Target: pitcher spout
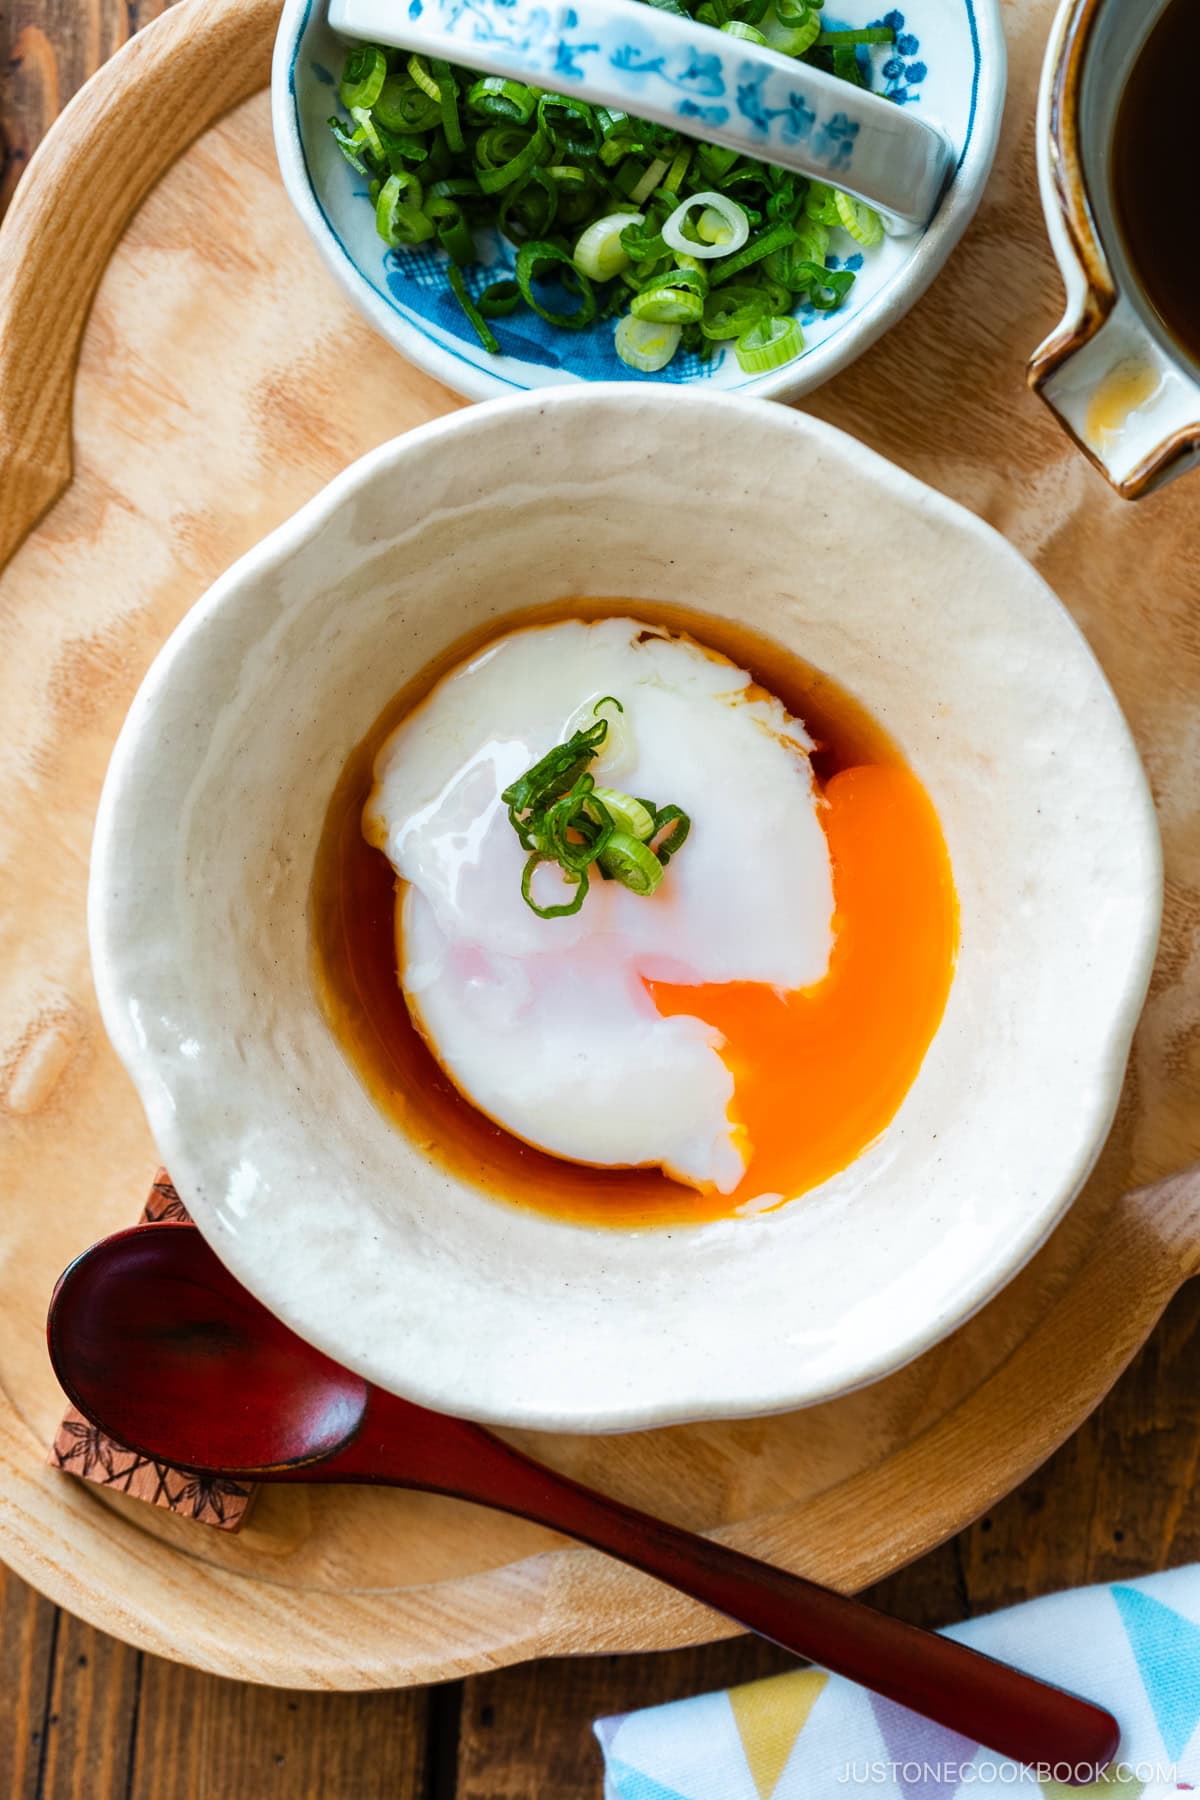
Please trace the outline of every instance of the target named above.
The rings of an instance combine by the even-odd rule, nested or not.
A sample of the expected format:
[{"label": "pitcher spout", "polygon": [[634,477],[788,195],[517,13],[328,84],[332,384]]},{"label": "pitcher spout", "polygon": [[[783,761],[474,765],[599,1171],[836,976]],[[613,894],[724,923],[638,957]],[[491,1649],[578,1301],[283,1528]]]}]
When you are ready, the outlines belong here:
[{"label": "pitcher spout", "polygon": [[1074,440],[1123,498],[1137,499],[1200,463],[1200,386],[1160,346],[1127,301],[1120,297],[1097,325],[1092,314],[1081,319],[1068,316],[1031,358],[1029,384],[1051,408]]}]

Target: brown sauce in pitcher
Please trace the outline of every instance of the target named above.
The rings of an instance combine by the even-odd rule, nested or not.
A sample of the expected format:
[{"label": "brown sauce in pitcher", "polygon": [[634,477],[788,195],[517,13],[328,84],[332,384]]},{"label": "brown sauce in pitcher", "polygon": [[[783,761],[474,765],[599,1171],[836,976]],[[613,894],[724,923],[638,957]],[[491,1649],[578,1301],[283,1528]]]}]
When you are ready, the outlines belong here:
[{"label": "brown sauce in pitcher", "polygon": [[1165,329],[1195,361],[1200,362],[1200,240],[1195,227],[1195,174],[1200,143],[1195,75],[1200,65],[1200,0],[1172,0],[1151,32],[1130,75],[1118,107],[1112,154],[1112,189],[1118,223],[1132,267]]}]

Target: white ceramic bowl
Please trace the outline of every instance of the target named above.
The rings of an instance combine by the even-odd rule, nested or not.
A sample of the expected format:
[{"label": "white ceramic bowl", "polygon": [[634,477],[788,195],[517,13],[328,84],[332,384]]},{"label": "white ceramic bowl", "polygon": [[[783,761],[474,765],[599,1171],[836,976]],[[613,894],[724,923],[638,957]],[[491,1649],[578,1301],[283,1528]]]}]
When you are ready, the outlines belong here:
[{"label": "white ceramic bowl", "polygon": [[[370,453],[233,568],[186,617],[149,672],[117,744],[99,812],[89,899],[94,967],[106,1025],[137,1086],[163,1157],[208,1238],[242,1281],[305,1336],[372,1379],[432,1406],[507,1424],[590,1431],[792,1408],[865,1383],[911,1358],[969,1315],[1023,1263],[1063,1212],[1086,1175],[1110,1122],[1155,946],[1160,906],[1159,842],[1144,775],[1117,703],[1084,640],[1045,584],[994,531],[825,424],[736,397],[620,386],[559,390],[457,412]],[[639,1233],[568,1226],[491,1199],[440,1170],[375,1109],[330,1035],[313,994],[306,910],[314,847],[330,794],[349,751],[393,692],[480,621],[568,593],[676,599],[764,630],[846,684],[900,741],[938,806],[961,903],[961,953],[944,1021],[896,1121],[853,1165],[814,1193],[768,1216]]]},{"label": "white ceramic bowl", "polygon": [[[837,373],[897,322],[925,291],[964,232],[979,202],[995,153],[1006,86],[1006,49],[997,0],[907,0],[884,15],[899,33],[895,54],[875,56],[875,87],[904,106],[915,106],[948,133],[958,156],[954,176],[933,219],[923,232],[888,239],[864,258],[847,234],[835,232],[830,261],[860,268],[848,300],[832,315],[799,310],[808,347],[798,360],[763,377],[746,376],[728,347],[706,361],[680,352],[659,375],[636,376],[615,356],[613,319],[577,333],[557,330],[526,309],[495,326],[505,354],[495,358],[482,348],[447,285],[440,252],[388,250],[378,236],[364,181],[347,166],[328,129],[329,115],[338,110],[336,77],[345,49],[326,21],[327,0],[285,0],[273,64],[272,103],[276,146],[286,190],[331,272],[367,319],[404,355],[451,388],[476,400],[553,384],[631,379],[641,385],[694,385],[794,399]],[[487,272],[471,278],[473,288],[512,273],[512,248],[496,237],[481,246]],[[831,24],[859,26],[879,21],[874,0],[841,0]],[[654,30],[654,7],[630,7],[639,44]]]}]

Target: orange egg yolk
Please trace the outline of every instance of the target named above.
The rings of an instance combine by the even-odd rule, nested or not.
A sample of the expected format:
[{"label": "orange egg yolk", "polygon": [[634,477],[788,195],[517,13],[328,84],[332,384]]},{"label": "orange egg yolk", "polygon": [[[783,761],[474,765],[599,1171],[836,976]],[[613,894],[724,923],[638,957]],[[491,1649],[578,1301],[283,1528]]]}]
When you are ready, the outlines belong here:
[{"label": "orange egg yolk", "polygon": [[750,1153],[742,1183],[725,1201],[727,1211],[765,1196],[795,1198],[846,1167],[887,1127],[912,1084],[944,1011],[958,945],[958,910],[948,855],[935,810],[919,781],[902,765],[848,767],[827,782],[821,816],[831,855],[835,904],[832,952],[825,977],[810,987],[787,994],[758,983],[679,985],[655,981],[646,983],[661,1014],[697,1016],[724,1034],[723,1056],[736,1088],[729,1116],[744,1131]]}]

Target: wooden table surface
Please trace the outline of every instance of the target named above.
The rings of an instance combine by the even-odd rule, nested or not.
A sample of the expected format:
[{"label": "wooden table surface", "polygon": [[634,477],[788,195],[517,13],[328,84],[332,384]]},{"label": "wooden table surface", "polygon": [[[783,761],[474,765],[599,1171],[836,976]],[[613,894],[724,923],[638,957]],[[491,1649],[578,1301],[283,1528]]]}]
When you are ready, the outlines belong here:
[{"label": "wooden table surface", "polygon": [[[131,1650],[51,1606],[0,1566],[0,1790],[15,1800],[72,1795],[87,1800],[407,1800],[599,1800],[600,1764],[589,1727],[593,1716],[727,1684],[784,1667],[787,1659],[764,1645],[744,1640],[666,1655],[534,1664],[430,1690],[359,1696],[278,1692],[220,1680]],[[1200,1294],[1195,1285],[1181,1293],[1145,1351],[1083,1430],[992,1514],[873,1592],[875,1602],[916,1622],[937,1625],[1072,1584],[1130,1576],[1200,1556],[1200,1513],[1191,1496],[1200,1449]],[[0,0],[0,213],[40,138],[79,84],[168,0]]]}]

